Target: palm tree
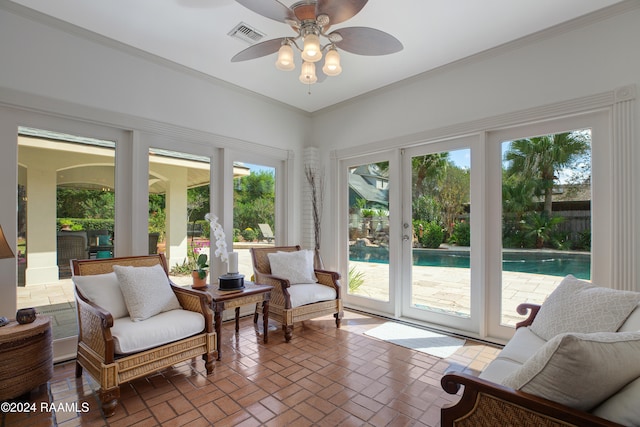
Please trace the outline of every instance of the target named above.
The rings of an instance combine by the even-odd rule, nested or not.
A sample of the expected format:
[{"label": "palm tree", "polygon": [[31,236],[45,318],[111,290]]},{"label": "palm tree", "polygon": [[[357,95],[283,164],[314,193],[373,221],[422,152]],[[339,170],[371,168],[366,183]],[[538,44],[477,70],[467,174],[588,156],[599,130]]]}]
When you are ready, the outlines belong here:
[{"label": "palm tree", "polygon": [[511,162],[507,171],[509,176],[516,176],[523,180],[529,180],[535,183],[535,195],[544,197],[544,210],[550,218],[552,211],[552,192],[554,183],[557,178],[556,173],[562,169],[570,166],[588,152],[590,145],[590,136],[583,132],[568,132],[558,134],[535,137],[513,141],[505,155],[505,160]]}]

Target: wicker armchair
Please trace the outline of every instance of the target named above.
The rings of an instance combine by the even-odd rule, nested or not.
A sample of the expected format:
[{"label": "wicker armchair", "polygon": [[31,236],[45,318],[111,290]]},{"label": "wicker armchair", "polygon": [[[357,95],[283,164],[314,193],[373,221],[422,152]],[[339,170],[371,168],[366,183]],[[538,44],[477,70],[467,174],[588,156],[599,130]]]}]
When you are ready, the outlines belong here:
[{"label": "wicker armchair", "polygon": [[[100,385],[99,395],[105,416],[113,416],[120,394],[119,385],[183,361],[199,356],[203,357],[208,375],[213,372],[214,353],[216,349],[216,335],[213,325],[213,313],[211,307],[211,296],[207,293],[179,287],[171,283],[172,289],[184,310],[201,313],[204,317],[204,330],[200,333],[153,348],[134,353],[116,355],[114,339],[111,330],[114,325],[114,318],[111,313],[93,303],[75,286],[79,330],[76,369],[76,377],[81,377],[84,368]],[[156,255],[86,260],[72,260],[73,276],[85,276],[112,273],[114,265],[145,267],[161,264],[167,273],[167,263],[163,254]]]},{"label": "wicker armchair", "polygon": [[[340,327],[341,320],[343,316],[343,306],[340,294],[339,273],[325,270],[315,270],[315,274],[318,280],[318,284],[331,287],[336,291],[335,299],[320,301],[304,305],[293,307],[289,291],[293,285],[286,279],[272,275],[268,254],[279,252],[289,252],[301,250],[300,246],[279,246],[274,247],[250,248],[252,258],[255,282],[274,286],[269,305],[269,317],[281,323],[285,336],[286,343],[291,341],[294,323],[331,314],[335,317],[336,327]],[[255,324],[262,310],[262,306],[257,303],[254,321]]]}]

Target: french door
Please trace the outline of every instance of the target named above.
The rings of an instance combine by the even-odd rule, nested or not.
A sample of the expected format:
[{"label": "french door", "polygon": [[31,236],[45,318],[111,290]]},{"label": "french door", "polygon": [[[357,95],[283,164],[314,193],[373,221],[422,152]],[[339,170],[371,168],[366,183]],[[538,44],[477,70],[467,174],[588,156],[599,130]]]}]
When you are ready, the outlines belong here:
[{"label": "french door", "polygon": [[475,213],[481,210],[482,201],[479,195],[482,189],[471,165],[479,150],[475,149],[478,140],[478,136],[416,146],[402,151],[402,244],[401,316],[436,324],[453,329],[478,332],[478,296],[471,284],[477,283],[482,251],[478,250],[481,228],[477,224]]}]

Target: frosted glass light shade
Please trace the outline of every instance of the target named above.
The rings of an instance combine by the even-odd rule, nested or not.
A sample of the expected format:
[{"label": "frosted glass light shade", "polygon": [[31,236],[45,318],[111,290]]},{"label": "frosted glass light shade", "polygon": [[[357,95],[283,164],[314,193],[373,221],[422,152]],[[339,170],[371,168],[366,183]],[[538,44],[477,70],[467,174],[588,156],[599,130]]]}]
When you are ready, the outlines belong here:
[{"label": "frosted glass light shade", "polygon": [[313,84],[317,82],[317,78],[315,70],[315,64],[311,62],[307,62],[305,61],[302,65],[301,69],[301,73],[299,79],[304,84]]},{"label": "frosted glass light shade", "polygon": [[319,37],[315,34],[311,33],[304,36],[304,42],[303,51],[301,55],[304,60],[310,62],[315,62],[319,61],[322,57],[322,53],[320,47],[320,42]]},{"label": "frosted glass light shade", "polygon": [[288,71],[293,70],[295,67],[293,52],[292,47],[288,44],[283,44],[280,48],[278,52],[278,57],[276,62],[276,66],[279,70]]},{"label": "frosted glass light shade", "polygon": [[322,71],[328,76],[336,76],[340,74],[342,70],[340,63],[340,57],[338,51],[333,48],[326,53],[324,65]]}]

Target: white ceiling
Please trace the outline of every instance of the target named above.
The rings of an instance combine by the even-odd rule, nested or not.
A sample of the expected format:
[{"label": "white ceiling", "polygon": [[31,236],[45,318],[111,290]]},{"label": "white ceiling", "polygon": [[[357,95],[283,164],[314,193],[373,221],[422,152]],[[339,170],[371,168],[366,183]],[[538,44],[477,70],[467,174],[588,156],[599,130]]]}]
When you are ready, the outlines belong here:
[{"label": "white ceiling", "polygon": [[[385,56],[360,56],[341,51],[342,74],[311,86],[311,91],[298,81],[299,63],[295,71],[283,72],[274,68],[276,54],[245,62],[231,63],[230,58],[249,45],[226,34],[241,21],[266,34],[264,40],[294,35],[293,30],[285,24],[260,16],[232,0],[12,0],[17,3],[96,33],[309,112],[317,110],[545,29],[620,2],[615,0],[371,0],[355,17],[332,28],[359,26],[372,27],[392,34],[405,45],[401,52]],[[297,0],[281,0],[287,7]]]}]

